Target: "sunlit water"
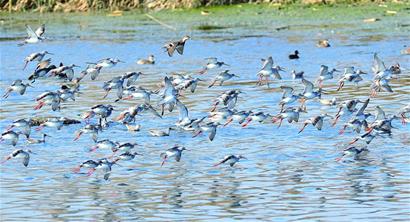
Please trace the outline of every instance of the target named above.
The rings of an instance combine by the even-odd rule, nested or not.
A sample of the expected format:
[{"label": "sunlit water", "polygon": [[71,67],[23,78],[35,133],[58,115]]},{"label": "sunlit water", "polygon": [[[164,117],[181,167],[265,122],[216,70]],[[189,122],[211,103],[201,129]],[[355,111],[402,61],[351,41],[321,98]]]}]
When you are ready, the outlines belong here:
[{"label": "sunlit water", "polygon": [[[109,151],[87,152],[94,142],[85,134],[79,141],[73,142],[74,132],[85,124],[66,126],[59,130],[43,129],[52,136],[45,144],[28,146],[22,138],[16,148],[30,148],[36,153],[31,156],[30,166],[26,168],[16,159],[0,166],[0,205],[2,221],[58,221],[75,220],[96,221],[151,220],[155,221],[196,220],[256,219],[281,221],[294,220],[314,220],[349,221],[362,219],[380,221],[404,221],[409,219],[410,141],[409,126],[402,126],[397,120],[392,137],[375,139],[368,147],[370,152],[359,160],[336,162],[347,142],[357,135],[349,132],[339,136],[340,123],[334,128],[326,121],[323,131],[318,131],[310,125],[302,134],[296,134],[302,125],[285,123],[278,130],[277,125],[252,123],[245,129],[236,124],[219,128],[215,140],[210,143],[205,135],[193,139],[190,133],[172,132],[170,137],[149,137],[148,129],[171,127],[177,119],[178,113],[167,113],[162,120],[147,114],[137,117],[137,123],[142,125],[141,131],[131,135],[122,125],[115,125],[99,134],[99,139],[107,138],[122,142],[138,142],[137,151],[144,155],[115,167],[108,182],[99,174],[88,177],[84,174],[73,174],[72,169],[84,161],[110,155]],[[5,17],[1,27],[0,87],[4,89],[16,78],[26,79],[34,68],[32,63],[22,72],[23,58],[33,52],[47,50],[55,54],[52,58],[53,63],[77,64],[85,68],[85,63],[108,57],[117,57],[127,62],[110,69],[104,69],[96,81],[85,79],[81,86],[81,94],[75,102],[64,103],[61,112],[51,112],[49,106],[34,112],[34,97],[47,90],[56,90],[61,82],[51,79],[37,81],[24,96],[14,95],[1,100],[0,128],[5,129],[14,119],[38,116],[62,116],[78,119],[79,114],[100,103],[113,103],[115,96],[113,92],[106,100],[101,99],[104,93],[101,87],[104,81],[128,71],[141,71],[147,74],[138,80],[138,84],[156,90],[156,85],[166,74],[174,71],[194,74],[203,66],[205,57],[217,57],[231,65],[229,69],[241,77],[208,90],[207,86],[217,70],[199,77],[205,80],[194,94],[187,91],[181,99],[187,106],[192,117],[203,117],[209,111],[213,100],[219,93],[229,89],[240,89],[245,92],[238,101],[237,109],[269,112],[276,115],[279,111],[280,85],[294,86],[299,92],[303,88],[300,83],[290,80],[290,70],[305,71],[306,78],[315,81],[321,64],[341,69],[351,65],[371,72],[372,55],[376,51],[388,65],[397,62],[410,69],[410,57],[398,53],[409,42],[409,28],[397,26],[400,21],[388,18],[373,26],[352,21],[342,21],[332,26],[323,26],[326,22],[303,21],[301,26],[278,32],[273,28],[288,24],[299,24],[301,20],[279,21],[226,21],[231,28],[207,32],[192,29],[199,21],[186,21],[178,23],[178,19],[172,17],[168,22],[177,28],[177,32],[164,28],[142,16],[119,18],[66,16],[55,20],[51,16],[35,19],[27,20],[17,17]],[[390,114],[396,113],[398,109],[410,101],[410,76],[404,73],[400,79],[391,81],[394,93],[381,93],[371,101],[368,111],[373,111],[376,105],[380,105]],[[255,86],[256,74],[261,64],[260,59],[271,55],[276,63],[286,68],[283,81],[273,81],[271,89]],[[326,98],[366,98],[369,94],[369,85],[372,78],[370,73],[357,89],[349,84],[340,92],[336,93],[336,80],[325,82]],[[24,34],[24,23],[37,25],[47,22],[50,40],[41,44],[18,47],[16,38]],[[166,41],[179,38],[185,34],[191,35],[183,56],[168,57],[161,48]],[[175,144],[179,144],[191,149],[183,154],[181,162],[170,161],[162,168],[159,154]],[[228,166],[212,167],[216,162],[227,154],[241,154],[247,157],[232,168]],[[335,114],[336,108],[321,107],[318,102],[308,102],[309,113],[301,115],[301,121],[322,112]],[[153,66],[139,66],[134,61],[154,53],[158,62]],[[114,117],[123,110],[142,101],[117,102]],[[314,43],[321,38],[330,38],[332,47],[326,49],[316,48]],[[302,53],[299,61],[289,61],[286,56],[296,49]],[[15,149],[2,142],[0,154],[5,157]],[[32,131],[32,137],[39,138],[41,133]],[[159,98],[153,97],[153,106]]]}]

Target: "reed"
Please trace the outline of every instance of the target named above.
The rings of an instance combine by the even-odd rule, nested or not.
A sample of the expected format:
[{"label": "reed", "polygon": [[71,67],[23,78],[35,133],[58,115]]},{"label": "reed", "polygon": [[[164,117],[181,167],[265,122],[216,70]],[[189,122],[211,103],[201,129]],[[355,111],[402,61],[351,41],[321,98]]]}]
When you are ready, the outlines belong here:
[{"label": "reed", "polygon": [[117,10],[127,10],[139,8],[152,9],[164,9],[187,8],[191,8],[221,5],[227,5],[243,3],[271,3],[294,4],[318,4],[341,3],[356,3],[379,2],[397,2],[401,0],[7,0],[3,1],[0,1],[0,10],[12,12],[13,11],[26,11],[30,10],[42,12],[62,11],[63,12],[91,11],[96,10],[108,10],[112,11]]}]

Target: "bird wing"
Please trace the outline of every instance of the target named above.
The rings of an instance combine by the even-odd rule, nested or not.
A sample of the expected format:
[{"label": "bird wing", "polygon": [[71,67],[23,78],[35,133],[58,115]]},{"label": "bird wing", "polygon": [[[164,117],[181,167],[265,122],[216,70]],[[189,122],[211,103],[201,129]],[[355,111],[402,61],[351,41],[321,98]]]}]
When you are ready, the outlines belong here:
[{"label": "bird wing", "polygon": [[226,156],[220,161],[216,164],[213,166],[217,166],[226,162],[234,156],[232,155],[228,155]]},{"label": "bird wing", "polygon": [[210,141],[214,141],[213,140],[216,134],[217,127],[215,126],[214,125],[211,129],[211,130],[208,137]]},{"label": "bird wing", "polygon": [[326,76],[328,72],[328,66],[322,65],[320,69],[320,76]]},{"label": "bird wing", "polygon": [[305,79],[302,79],[302,83],[303,83],[305,87],[303,93],[304,94],[308,92],[312,92],[314,87],[313,83]]},{"label": "bird wing", "polygon": [[40,37],[44,34],[45,30],[45,24],[42,24],[41,26],[36,29],[35,34],[39,37]]},{"label": "bird wing", "polygon": [[30,158],[30,155],[29,154],[25,155],[25,156],[23,160],[23,164],[26,168],[28,166]]},{"label": "bird wing", "polygon": [[294,90],[292,87],[284,86],[279,87],[282,89],[283,93],[282,98],[288,97],[288,96],[292,95],[292,94]]},{"label": "bird wing", "polygon": [[376,120],[382,120],[386,119],[386,116],[384,111],[378,106],[376,108],[377,113],[376,116]]},{"label": "bird wing", "polygon": [[273,61],[272,57],[269,57],[269,58],[263,61],[263,64],[261,70],[270,69],[271,69],[273,65]]},{"label": "bird wing", "polygon": [[370,99],[369,97],[367,100],[366,98],[366,100],[361,108],[357,111],[356,115],[359,115],[364,113],[364,111],[367,107],[369,103]]},{"label": "bird wing", "polygon": [[372,69],[374,73],[375,74],[376,74],[382,71],[386,70],[386,67],[384,63],[377,55],[377,53],[374,54],[374,59]]},{"label": "bird wing", "polygon": [[189,119],[189,115],[187,107],[181,102],[178,100],[176,100],[176,104],[179,112],[179,120],[181,121],[185,119]]},{"label": "bird wing", "polygon": [[37,34],[33,31],[29,25],[24,26],[26,27],[26,31],[27,33],[29,38],[38,38]]},{"label": "bird wing", "polygon": [[183,55],[184,48],[185,42],[179,42],[176,46],[175,48],[180,55]]}]

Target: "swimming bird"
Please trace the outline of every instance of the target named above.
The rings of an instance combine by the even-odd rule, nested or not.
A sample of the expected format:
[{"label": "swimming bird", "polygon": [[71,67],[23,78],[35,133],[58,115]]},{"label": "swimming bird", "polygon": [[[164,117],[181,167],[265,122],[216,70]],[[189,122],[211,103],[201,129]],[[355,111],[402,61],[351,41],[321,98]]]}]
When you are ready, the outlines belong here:
[{"label": "swimming bird", "polygon": [[215,85],[215,84],[218,80],[220,82],[219,86],[222,86],[224,82],[234,77],[239,77],[238,75],[229,73],[229,70],[226,70],[220,73],[214,78],[212,83],[207,87],[210,88]]},{"label": "swimming bird", "polygon": [[171,128],[170,126],[167,130],[167,131],[160,130],[154,129],[150,129],[149,132],[150,135],[157,137],[169,136],[172,129],[173,130],[172,126]]},{"label": "swimming bird", "polygon": [[218,166],[222,164],[226,163],[230,165],[232,167],[238,162],[242,159],[247,159],[247,158],[241,155],[229,155],[225,156],[222,160],[221,159],[218,163],[214,164],[214,167]]},{"label": "swimming bird", "polygon": [[34,61],[41,62],[45,55],[50,54],[48,55],[53,55],[53,54],[46,51],[43,51],[39,52],[33,53],[27,56],[24,60],[25,64],[24,65],[23,70],[25,69],[28,63]]},{"label": "swimming bird", "polygon": [[364,79],[360,76],[363,74],[367,74],[367,73],[360,70],[359,69],[355,70],[354,71],[354,67],[348,67],[344,69],[344,71],[343,76],[339,79],[338,84],[339,82],[339,86],[337,90],[338,91],[342,89],[346,81],[351,82],[353,82],[356,86],[357,87],[359,82],[360,82]]},{"label": "swimming bird", "polygon": [[33,153],[31,150],[27,149],[26,150],[20,149],[16,149],[18,150],[14,150],[11,154],[6,157],[4,161],[2,161],[2,165],[3,164],[7,161],[13,158],[22,158],[23,160],[22,162],[25,167],[27,167],[29,163],[30,158],[30,154]]},{"label": "swimming bird", "polygon": [[328,40],[326,39],[321,39],[323,40],[318,40],[317,44],[316,45],[317,47],[324,48],[329,47],[331,46]]},{"label": "swimming bird", "polygon": [[176,145],[175,146],[171,148],[160,154],[160,156],[162,159],[161,167],[165,164],[166,160],[172,157],[174,157],[177,162],[179,162],[181,158],[182,154],[182,152],[185,150],[189,150],[182,146]]},{"label": "swimming bird", "polygon": [[3,98],[8,98],[11,92],[15,92],[23,96],[26,91],[27,87],[32,87],[29,83],[25,84],[22,80],[19,79],[14,81],[13,82],[9,87],[7,87],[6,91],[3,96]]},{"label": "swimming bird", "polygon": [[137,60],[137,64],[141,65],[145,65],[147,64],[151,65],[155,64],[155,60],[154,55],[150,55],[149,54],[148,59],[141,59]]},{"label": "swimming bird", "polygon": [[294,54],[289,54],[288,58],[292,60],[293,59],[299,59],[299,53],[297,49],[296,51],[295,49]]},{"label": "swimming bird", "polygon": [[37,43],[44,40],[45,39],[43,36],[43,35],[45,31],[45,26],[43,23],[41,26],[37,28],[35,32],[33,31],[29,25],[25,25],[27,34],[28,36],[24,41],[18,44],[18,46],[22,46],[26,44],[32,44]]},{"label": "swimming bird", "polygon": [[334,118],[326,113],[316,116],[312,117],[308,119],[304,122],[303,126],[298,133],[299,134],[303,131],[308,124],[311,124],[316,127],[316,129],[320,131],[321,130],[323,126],[324,120],[327,117],[329,117],[333,119]]},{"label": "swimming bird", "polygon": [[222,67],[223,65],[228,66],[230,66],[224,62],[218,61],[218,59],[214,57],[209,57],[211,58],[206,58],[207,62],[206,66],[200,71],[199,72],[200,74],[204,74],[205,73],[209,70],[211,69],[218,68]]},{"label": "swimming bird", "polygon": [[184,36],[181,40],[172,42],[169,42],[164,45],[163,48],[165,48],[170,58],[171,57],[172,57],[174,53],[175,49],[180,55],[183,55],[184,47],[187,40],[190,39],[190,36]]},{"label": "swimming bird", "polygon": [[30,144],[36,144],[45,143],[46,139],[46,137],[51,137],[47,134],[43,133],[42,135],[42,139],[37,139],[27,138],[27,143]]},{"label": "swimming bird", "polygon": [[126,127],[129,132],[136,132],[140,131],[141,127],[141,126],[140,124],[132,125],[128,124],[130,123],[124,122],[123,123]]},{"label": "swimming bird", "polygon": [[19,139],[19,135],[21,134],[20,132],[16,132],[12,130],[8,130],[4,132],[3,132],[0,137],[0,141],[5,141],[3,140],[9,141],[12,146],[16,146]]},{"label": "swimming bird", "polygon": [[323,84],[323,81],[333,79],[333,73],[335,72],[339,72],[338,70],[334,69],[333,68],[330,72],[328,66],[324,65],[321,65],[319,77],[318,76],[317,82],[319,86],[319,88],[322,88]]}]

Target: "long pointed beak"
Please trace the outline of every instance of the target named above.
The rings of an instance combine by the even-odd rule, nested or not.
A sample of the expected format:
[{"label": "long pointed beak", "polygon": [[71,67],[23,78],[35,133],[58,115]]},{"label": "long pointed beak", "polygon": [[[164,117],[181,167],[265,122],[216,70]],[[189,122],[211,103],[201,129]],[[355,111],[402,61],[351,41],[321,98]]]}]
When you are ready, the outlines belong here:
[{"label": "long pointed beak", "polygon": [[55,54],[48,52],[45,54],[53,55]]}]

